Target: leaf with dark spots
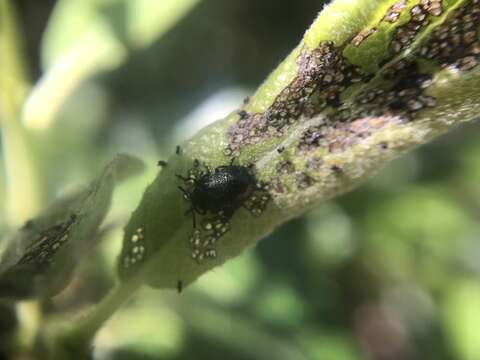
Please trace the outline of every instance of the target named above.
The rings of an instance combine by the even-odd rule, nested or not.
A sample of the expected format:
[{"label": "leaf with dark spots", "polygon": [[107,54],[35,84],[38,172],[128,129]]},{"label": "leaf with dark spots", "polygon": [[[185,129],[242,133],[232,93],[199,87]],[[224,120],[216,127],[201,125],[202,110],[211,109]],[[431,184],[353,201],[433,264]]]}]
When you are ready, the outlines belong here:
[{"label": "leaf with dark spots", "polygon": [[[180,281],[184,288],[205,272],[236,256],[272,231],[278,225],[313,208],[321,202],[351,190],[373,175],[388,161],[453,129],[456,125],[477,118],[480,110],[480,0],[441,1],[437,0],[383,0],[361,1],[335,0],[325,7],[298,45],[272,73],[249,100],[225,118],[204,129],[183,145],[182,151],[174,154],[146,191],[140,204],[127,225],[118,265],[121,279],[126,279],[141,272],[145,283],[155,287],[175,289]],[[201,163],[213,171],[233,162],[252,169],[259,192],[252,193],[250,198],[233,210],[226,206],[215,213],[198,204],[190,197],[185,180],[195,189],[202,174],[197,172],[195,164]],[[209,196],[208,200],[214,201],[216,196]],[[192,214],[196,220],[192,226]]]},{"label": "leaf with dark spots", "polygon": [[75,268],[78,263],[94,244],[95,235],[109,209],[114,188],[117,183],[142,171],[143,165],[141,161],[128,155],[119,155],[108,164],[101,173],[89,186],[56,200],[38,217],[29,221],[12,237],[0,263],[0,296],[9,298],[20,299],[38,296],[45,297],[50,297],[61,291],[69,282]]}]

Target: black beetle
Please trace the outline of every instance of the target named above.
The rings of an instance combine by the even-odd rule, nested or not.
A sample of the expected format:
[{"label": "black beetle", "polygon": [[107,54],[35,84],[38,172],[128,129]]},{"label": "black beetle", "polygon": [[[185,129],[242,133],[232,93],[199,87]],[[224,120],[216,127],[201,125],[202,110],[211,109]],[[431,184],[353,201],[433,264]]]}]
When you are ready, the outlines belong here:
[{"label": "black beetle", "polygon": [[189,190],[179,187],[184,194],[184,198],[191,202],[191,209],[189,210],[193,215],[193,222],[195,228],[195,213],[202,215],[209,213],[216,215],[226,221],[230,219],[236,209],[242,206],[255,189],[256,181],[255,177],[250,166],[233,165],[234,159],[232,159],[231,164],[217,167],[213,171],[206,167],[206,171],[199,170],[199,162],[195,159],[194,167],[190,173],[189,177],[176,176],[191,186]]}]

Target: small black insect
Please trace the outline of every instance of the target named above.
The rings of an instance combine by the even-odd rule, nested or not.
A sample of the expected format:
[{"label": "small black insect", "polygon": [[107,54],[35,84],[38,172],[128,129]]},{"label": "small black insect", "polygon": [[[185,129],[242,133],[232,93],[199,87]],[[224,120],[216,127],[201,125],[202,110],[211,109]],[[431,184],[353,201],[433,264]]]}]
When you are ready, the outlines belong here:
[{"label": "small black insect", "polygon": [[332,167],[331,165],[331,170],[335,173],[339,174],[343,172],[341,171],[343,171],[341,167],[337,165],[333,165]]},{"label": "small black insect", "polygon": [[245,110],[241,110],[236,113],[239,115],[240,119],[247,119],[249,116],[248,112],[246,112]]},{"label": "small black insect", "polygon": [[178,155],[181,155],[182,149],[180,145],[177,145],[176,148],[175,152],[177,156]]},{"label": "small black insect", "polygon": [[177,283],[177,293],[181,294],[180,293],[182,292],[183,288],[183,283],[180,279]]},{"label": "small black insect", "polygon": [[163,167],[167,166],[168,164],[167,162],[163,160],[159,160],[157,163],[158,166]]},{"label": "small black insect", "polygon": [[231,164],[217,167],[213,171],[209,168],[205,166],[205,171],[200,171],[198,159],[194,161],[194,167],[190,172],[188,177],[177,175],[190,188],[187,190],[182,187],[178,187],[184,194],[184,198],[191,202],[191,209],[189,210],[193,215],[194,228],[196,225],[195,214],[204,215],[208,213],[218,216],[225,221],[229,221],[235,210],[242,206],[255,189],[256,184],[256,180],[251,166],[233,165],[234,159],[232,159]]}]

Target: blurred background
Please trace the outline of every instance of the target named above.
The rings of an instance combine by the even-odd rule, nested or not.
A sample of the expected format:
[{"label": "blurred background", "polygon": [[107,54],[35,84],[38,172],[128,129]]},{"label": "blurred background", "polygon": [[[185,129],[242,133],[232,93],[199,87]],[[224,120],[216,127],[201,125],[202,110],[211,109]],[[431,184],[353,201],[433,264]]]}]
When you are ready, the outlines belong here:
[{"label": "blurred background", "polygon": [[[475,124],[463,127],[445,137],[389,164],[373,179],[360,188],[286,224],[241,257],[209,273],[179,295],[172,291],[142,290],[117,313],[96,337],[95,356],[99,359],[296,359],[347,360],[453,359],[480,360],[480,228],[480,127]],[[26,79],[32,86],[18,115],[34,155],[30,164],[36,183],[34,192],[40,208],[63,192],[89,181],[94,173],[118,152],[133,153],[146,161],[148,172],[118,188],[100,249],[82,263],[72,284],[52,301],[46,312],[67,315],[97,303],[114,283],[115,258],[120,248],[121,228],[156,172],[155,161],[169,157],[176,145],[194,134],[197,130],[235,109],[294,47],[323,6],[320,0],[57,0],[15,0],[14,6],[21,31],[18,35]],[[7,138],[4,133],[0,183],[0,232],[3,237],[28,215],[17,214],[6,183],[16,156],[8,153]],[[13,328],[15,319],[2,315],[0,346],[4,327]]]}]

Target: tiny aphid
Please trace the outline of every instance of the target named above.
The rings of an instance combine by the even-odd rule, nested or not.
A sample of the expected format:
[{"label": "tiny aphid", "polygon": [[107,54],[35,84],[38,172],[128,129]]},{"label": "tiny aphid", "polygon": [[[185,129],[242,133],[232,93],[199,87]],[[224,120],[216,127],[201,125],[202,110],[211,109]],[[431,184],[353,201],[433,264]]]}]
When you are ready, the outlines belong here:
[{"label": "tiny aphid", "polygon": [[168,165],[168,164],[167,162],[163,160],[159,160],[157,163],[158,166],[164,167]]}]

